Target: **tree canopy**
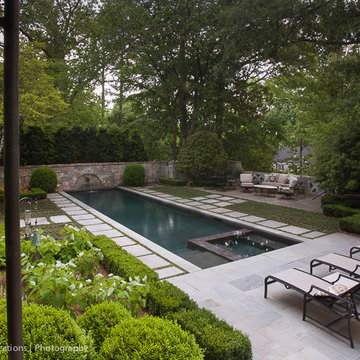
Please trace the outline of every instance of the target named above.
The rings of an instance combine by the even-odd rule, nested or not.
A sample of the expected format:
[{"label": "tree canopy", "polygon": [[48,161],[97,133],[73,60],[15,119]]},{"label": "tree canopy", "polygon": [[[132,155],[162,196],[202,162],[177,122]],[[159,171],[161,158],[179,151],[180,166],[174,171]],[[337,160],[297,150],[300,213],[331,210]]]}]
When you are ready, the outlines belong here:
[{"label": "tree canopy", "polygon": [[[113,126],[125,129],[137,129],[140,133],[149,159],[165,160],[176,159],[187,139],[199,131],[212,132],[221,142],[229,158],[241,161],[248,170],[270,170],[275,152],[283,145],[299,146],[312,145],[314,157],[321,153],[317,145],[330,135],[330,127],[352,121],[356,118],[359,93],[356,81],[359,62],[360,8],[357,0],[104,0],[100,2],[79,0],[24,0],[21,5],[21,30],[23,42],[21,75],[23,96],[21,100],[23,127],[43,124],[89,127],[104,127]],[[110,94],[115,105],[112,109],[107,106]],[[314,174],[318,174],[318,161],[313,161]]]}]

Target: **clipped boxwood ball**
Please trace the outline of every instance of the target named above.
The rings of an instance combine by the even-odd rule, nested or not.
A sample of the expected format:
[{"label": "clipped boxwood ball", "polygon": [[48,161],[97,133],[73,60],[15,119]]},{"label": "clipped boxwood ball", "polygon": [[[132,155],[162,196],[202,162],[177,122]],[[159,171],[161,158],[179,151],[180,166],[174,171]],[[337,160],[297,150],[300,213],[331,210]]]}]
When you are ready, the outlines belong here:
[{"label": "clipped boxwood ball", "polygon": [[92,335],[96,349],[99,351],[103,343],[110,333],[111,329],[125,319],[131,318],[131,314],[129,310],[126,309],[124,304],[118,302],[114,302],[105,302],[98,304],[94,305],[87,309],[85,313],[78,319],[78,325],[87,331]]},{"label": "clipped boxwood ball", "polygon": [[[91,337],[86,335],[85,331],[79,327],[69,313],[64,310],[57,309],[47,306],[35,304],[26,305],[24,302],[23,307],[23,339],[24,359],[31,360],[89,360],[97,358],[93,345],[93,341]],[[6,308],[0,304],[0,347],[4,349],[7,345],[7,321]],[[8,357],[8,351],[0,351],[0,360],[6,360]]]},{"label": "clipped boxwood ball", "polygon": [[39,188],[47,192],[48,193],[55,191],[57,184],[57,177],[55,171],[51,168],[45,167],[41,167],[34,170],[31,176],[30,183],[30,187],[33,188]]},{"label": "clipped boxwood ball", "polygon": [[105,360],[119,359],[124,360],[160,360],[164,359],[179,360],[194,360],[203,359],[202,351],[196,342],[193,335],[182,330],[179,325],[165,319],[150,316],[146,316],[138,319],[133,318],[125,320],[112,329],[109,337],[104,342],[100,352],[100,359]]},{"label": "clipped boxwood ball", "polygon": [[130,164],[128,165],[127,165],[124,171],[123,177],[123,181],[124,185],[131,186],[141,186],[144,184],[145,178],[145,171],[143,166],[139,164]]}]

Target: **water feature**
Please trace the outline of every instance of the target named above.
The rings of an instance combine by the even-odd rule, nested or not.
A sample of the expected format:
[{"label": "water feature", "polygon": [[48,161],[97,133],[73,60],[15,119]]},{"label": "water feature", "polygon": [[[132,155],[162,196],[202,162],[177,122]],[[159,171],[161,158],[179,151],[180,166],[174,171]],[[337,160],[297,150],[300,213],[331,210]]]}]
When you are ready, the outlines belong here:
[{"label": "water feature", "polygon": [[201,249],[190,249],[187,244],[188,239],[199,238],[233,231],[238,229],[239,227],[232,224],[223,222],[213,218],[209,218],[191,213],[161,204],[127,192],[119,189],[112,189],[110,190],[99,190],[95,192],[86,191],[70,193],[72,196],[121,224],[168,250],[202,268],[210,267],[228,262],[229,260],[215,253]]}]

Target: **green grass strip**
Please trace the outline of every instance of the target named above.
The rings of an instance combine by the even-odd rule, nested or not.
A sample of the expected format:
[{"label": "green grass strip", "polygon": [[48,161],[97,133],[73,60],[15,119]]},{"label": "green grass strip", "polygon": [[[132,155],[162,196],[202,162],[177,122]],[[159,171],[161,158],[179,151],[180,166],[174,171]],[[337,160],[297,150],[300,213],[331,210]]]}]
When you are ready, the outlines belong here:
[{"label": "green grass strip", "polygon": [[190,187],[170,186],[161,186],[159,187],[152,187],[151,190],[152,190],[179,197],[191,199],[191,198],[209,195],[211,193],[202,190],[194,189]]},{"label": "green grass strip", "polygon": [[338,219],[326,217],[322,214],[288,207],[264,203],[249,200],[243,203],[227,206],[232,210],[266,218],[267,219],[282,222],[291,225],[306,228],[306,229],[319,231],[327,233],[333,233],[339,231],[339,223]]},{"label": "green grass strip", "polygon": [[[226,207],[239,212],[266,218],[265,219],[277,221],[291,225],[305,228],[311,230],[327,233],[333,233],[339,231],[339,219],[327,217],[322,214],[278,205],[269,204],[250,200],[248,200],[243,203],[237,204]],[[204,191],[187,187],[163,186],[165,187],[153,187],[152,190],[184,198],[190,198],[209,195],[209,192]]]}]

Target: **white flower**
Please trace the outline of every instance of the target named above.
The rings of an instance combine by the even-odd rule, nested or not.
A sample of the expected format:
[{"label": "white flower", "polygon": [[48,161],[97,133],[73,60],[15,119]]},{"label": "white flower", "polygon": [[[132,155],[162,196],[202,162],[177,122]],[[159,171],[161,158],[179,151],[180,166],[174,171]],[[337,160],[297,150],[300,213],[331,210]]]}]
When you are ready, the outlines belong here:
[{"label": "white flower", "polygon": [[37,283],[33,281],[29,281],[30,285],[35,286],[36,284]]}]

